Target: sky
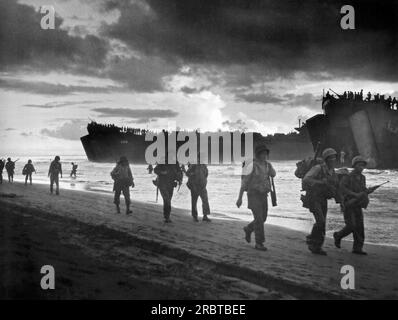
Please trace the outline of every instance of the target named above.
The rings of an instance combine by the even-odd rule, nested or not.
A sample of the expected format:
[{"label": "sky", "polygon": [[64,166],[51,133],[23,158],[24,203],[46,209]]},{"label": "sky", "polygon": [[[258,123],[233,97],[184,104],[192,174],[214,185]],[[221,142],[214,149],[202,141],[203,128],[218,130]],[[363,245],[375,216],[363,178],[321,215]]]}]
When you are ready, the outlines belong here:
[{"label": "sky", "polygon": [[[298,123],[298,119],[305,119],[321,112],[322,91],[331,88],[340,94],[346,90],[379,93],[398,97],[398,2],[393,0],[381,1],[365,0],[349,1],[355,10],[355,30],[342,30],[340,8],[347,3],[339,0],[300,1],[290,0],[208,0],[0,0],[0,157],[17,155],[84,154],[79,138],[87,133],[86,126],[89,121],[149,129],[199,129],[203,131],[240,129],[264,134],[292,132]],[[40,24],[43,15],[39,10],[42,5],[53,5],[56,14],[55,30],[42,30]]]}]

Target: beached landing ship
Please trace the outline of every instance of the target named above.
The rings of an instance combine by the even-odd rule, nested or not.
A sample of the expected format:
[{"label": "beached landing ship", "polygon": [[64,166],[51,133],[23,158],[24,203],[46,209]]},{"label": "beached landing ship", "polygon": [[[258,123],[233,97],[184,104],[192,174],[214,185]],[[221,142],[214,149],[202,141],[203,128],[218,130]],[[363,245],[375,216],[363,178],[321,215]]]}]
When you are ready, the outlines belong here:
[{"label": "beached landing ship", "polygon": [[[122,155],[126,155],[130,162],[139,163],[146,163],[145,156],[145,151],[152,141],[145,141],[145,137],[148,132],[147,130],[121,127],[107,124],[99,124],[93,121],[87,125],[88,135],[81,137],[81,141],[87,156],[88,160],[96,162],[115,162]],[[271,158],[274,160],[295,160],[309,156],[313,153],[310,139],[306,130],[302,130],[299,133],[295,132],[287,134],[279,134],[263,136],[259,133],[253,133],[254,146],[258,142],[263,142],[268,146],[271,151]],[[219,156],[220,162],[211,164],[230,164],[223,161],[223,152],[224,144],[223,139],[219,139]],[[212,135],[231,135],[231,141],[233,141],[233,132],[220,132],[206,133]],[[245,151],[245,133],[241,132],[241,136],[242,156]],[[230,150],[232,162],[237,163],[233,157],[233,144],[230,146],[226,146],[226,150]],[[177,140],[176,145],[177,149],[186,142]],[[208,151],[210,160],[211,157],[211,148],[209,139]],[[199,150],[200,138],[200,134],[196,131]],[[168,142],[168,133],[164,131],[166,139],[166,145]]]},{"label": "beached landing ship", "polygon": [[350,165],[352,158],[359,154],[368,159],[368,168],[377,168],[381,169],[390,168],[398,168],[398,105],[397,100],[390,97],[386,99],[378,94],[372,98],[369,92],[367,98],[363,99],[362,92],[355,94],[350,92],[347,94],[335,96],[328,93],[323,96],[322,110],[325,112],[308,119],[303,127],[307,129],[315,151],[319,143],[319,150],[329,147],[334,148],[340,155],[343,151],[345,155],[345,161],[341,165]]}]

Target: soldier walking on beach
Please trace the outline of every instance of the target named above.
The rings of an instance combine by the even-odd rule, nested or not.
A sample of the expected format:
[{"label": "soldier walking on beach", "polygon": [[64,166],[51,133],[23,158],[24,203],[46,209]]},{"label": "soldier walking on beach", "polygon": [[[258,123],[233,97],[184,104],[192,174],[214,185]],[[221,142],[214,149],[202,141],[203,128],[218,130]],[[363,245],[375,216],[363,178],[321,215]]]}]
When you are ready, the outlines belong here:
[{"label": "soldier walking on beach", "polygon": [[134,187],[134,181],[131,169],[130,168],[128,160],[125,156],[121,156],[115,168],[111,171],[111,176],[114,181],[114,185],[113,190],[115,192],[114,197],[114,204],[116,205],[117,213],[120,213],[120,197],[122,192],[125,199],[126,209],[126,214],[128,215],[132,213],[130,209],[130,187]]},{"label": "soldier walking on beach", "polygon": [[368,162],[362,156],[355,156],[352,161],[353,171],[344,177],[340,183],[340,188],[344,201],[342,206],[344,214],[345,227],[339,231],[333,234],[335,244],[337,248],[341,248],[341,240],[345,237],[352,233],[354,239],[352,252],[355,254],[366,255],[366,253],[362,250],[364,243],[365,236],[364,227],[363,213],[362,209],[367,207],[369,200],[368,195],[376,190],[378,186],[370,188],[366,188],[366,178],[362,173]]},{"label": "soldier walking on beach", "polygon": [[163,209],[164,221],[167,223],[171,223],[170,215],[171,211],[171,201],[173,196],[174,188],[182,184],[183,175],[180,166],[178,162],[174,164],[159,164],[154,168],[154,172],[158,177],[155,181],[163,199]]},{"label": "soldier walking on beach", "polygon": [[254,219],[250,224],[243,228],[245,233],[245,239],[249,244],[251,241],[251,235],[254,230],[255,236],[255,249],[265,251],[268,249],[264,246],[265,237],[264,232],[264,224],[266,220],[268,212],[268,194],[271,190],[271,186],[270,177],[275,177],[276,173],[272,165],[268,160],[269,154],[268,148],[264,145],[258,145],[255,150],[255,157],[251,163],[244,165],[243,170],[240,192],[236,204],[238,208],[242,205],[242,198],[245,191],[247,192],[248,204],[248,208],[252,211]]},{"label": "soldier walking on beach", "polygon": [[72,177],[76,178],[78,165],[73,162],[71,163],[72,167],[70,175],[70,177]]},{"label": "soldier walking on beach", "polygon": [[13,182],[13,180],[15,169],[15,163],[19,160],[17,159],[16,161],[12,161],[10,157],[9,159],[8,157],[7,162],[5,165],[6,170],[8,175],[8,179],[9,183]]},{"label": "soldier walking on beach", "polygon": [[36,171],[32,163],[32,160],[29,159],[27,164],[25,165],[23,169],[22,174],[25,175],[25,187],[27,184],[28,178],[30,182],[30,185],[32,185],[32,173],[35,172],[36,174]]},{"label": "soldier walking on beach", "polygon": [[187,186],[190,190],[191,194],[191,200],[192,216],[194,221],[198,222],[197,202],[199,197],[201,198],[202,202],[203,217],[203,221],[209,222],[211,221],[208,217],[210,214],[210,210],[207,191],[206,186],[207,186],[208,170],[206,164],[200,164],[198,159],[198,164],[189,164],[186,174],[188,178]]},{"label": "soldier walking on beach", "polygon": [[3,182],[3,170],[5,166],[5,161],[4,159],[0,159],[0,184],[4,183]]},{"label": "soldier walking on beach", "polygon": [[314,254],[327,255],[325,251],[322,248],[324,242],[326,227],[327,205],[327,200],[330,199],[335,198],[337,203],[340,200],[337,192],[338,183],[338,179],[335,168],[337,154],[335,150],[331,148],[328,148],[323,151],[322,155],[324,163],[316,165],[310,169],[303,179],[303,189],[306,190],[306,200],[309,209],[313,214],[315,219],[315,223],[309,236],[307,236],[307,242],[309,250]]},{"label": "soldier walking on beach", "polygon": [[56,195],[59,195],[59,175],[60,175],[62,179],[62,167],[60,161],[60,157],[58,156],[56,156],[50,165],[48,175],[50,178],[50,189],[51,195],[53,192],[53,188],[54,182],[56,185]]}]

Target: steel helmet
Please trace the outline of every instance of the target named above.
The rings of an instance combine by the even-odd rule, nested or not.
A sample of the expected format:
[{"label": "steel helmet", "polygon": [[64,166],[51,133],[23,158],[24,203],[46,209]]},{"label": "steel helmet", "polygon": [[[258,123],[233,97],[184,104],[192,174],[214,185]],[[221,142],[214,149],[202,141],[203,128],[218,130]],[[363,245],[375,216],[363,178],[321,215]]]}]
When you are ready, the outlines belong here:
[{"label": "steel helmet", "polygon": [[359,163],[364,163],[366,166],[367,162],[366,159],[364,157],[360,156],[355,156],[352,160],[352,167],[356,167],[354,166]]},{"label": "steel helmet", "polygon": [[128,163],[128,160],[126,156],[121,156],[119,162],[120,163]]},{"label": "steel helmet", "polygon": [[322,153],[322,157],[325,161],[328,157],[333,156],[337,156],[337,152],[332,148],[329,148],[325,149]]},{"label": "steel helmet", "polygon": [[257,146],[256,145],[255,152],[255,156],[258,156],[260,153],[265,152],[266,152],[268,155],[270,151],[269,150],[266,146],[267,145],[261,144]]}]

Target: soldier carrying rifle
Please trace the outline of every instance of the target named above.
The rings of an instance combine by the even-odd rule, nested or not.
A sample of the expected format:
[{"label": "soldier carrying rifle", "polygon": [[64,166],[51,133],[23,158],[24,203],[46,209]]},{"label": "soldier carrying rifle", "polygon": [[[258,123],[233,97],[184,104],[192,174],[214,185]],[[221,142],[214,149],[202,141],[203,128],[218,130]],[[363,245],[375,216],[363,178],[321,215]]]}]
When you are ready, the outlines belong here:
[{"label": "soldier carrying rifle", "polygon": [[[272,192],[273,188],[272,178],[276,176],[275,170],[269,160],[269,149],[264,145],[258,145],[255,149],[255,157],[253,161],[244,166],[241,182],[241,186],[236,204],[238,208],[242,205],[242,198],[245,191],[247,192],[248,203],[248,207],[253,213],[254,220],[245,227],[243,228],[245,235],[245,239],[248,243],[251,242],[251,236],[254,231],[255,237],[255,249],[265,251],[268,249],[264,246],[265,239],[264,228],[264,224],[267,218],[268,212],[268,193]],[[272,197],[273,201],[273,205],[276,205],[276,198]]]},{"label": "soldier carrying rifle", "polygon": [[163,211],[164,219],[165,223],[171,223],[170,215],[171,211],[171,201],[173,196],[174,188],[182,185],[183,175],[179,163],[177,162],[173,164],[171,160],[170,164],[165,163],[156,165],[154,169],[154,173],[158,176],[156,180],[153,181],[160,193],[163,199]]},{"label": "soldier carrying rifle", "polygon": [[344,214],[345,225],[343,229],[333,234],[335,245],[337,248],[341,248],[341,240],[345,237],[352,233],[354,240],[352,253],[366,256],[366,252],[362,250],[364,243],[365,236],[364,227],[363,213],[362,209],[367,208],[369,201],[368,195],[372,193],[382,185],[366,188],[366,178],[362,173],[368,162],[362,156],[355,156],[352,161],[353,171],[341,179],[340,188],[344,200],[342,204],[342,207]]},{"label": "soldier carrying rifle", "polygon": [[324,163],[313,166],[305,175],[303,179],[303,189],[306,191],[306,195],[303,200],[304,206],[309,209],[311,213],[313,213],[315,220],[311,233],[307,238],[308,249],[314,254],[323,255],[327,255],[325,251],[322,248],[325,239],[326,221],[328,205],[328,199],[334,198],[336,202],[340,202],[340,197],[337,189],[338,185],[338,178],[335,169],[337,153],[333,148],[327,148],[322,152],[322,156]]}]

